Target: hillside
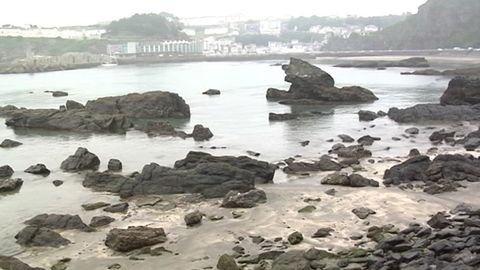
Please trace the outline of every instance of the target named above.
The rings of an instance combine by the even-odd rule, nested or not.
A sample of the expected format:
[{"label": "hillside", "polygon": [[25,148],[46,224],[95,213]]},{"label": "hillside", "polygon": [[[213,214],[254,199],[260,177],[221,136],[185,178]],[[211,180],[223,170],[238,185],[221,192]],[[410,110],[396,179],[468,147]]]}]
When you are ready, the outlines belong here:
[{"label": "hillside", "polygon": [[333,50],[385,49],[428,49],[462,47],[480,47],[480,8],[480,1],[476,0],[428,0],[424,5],[420,6],[417,14],[410,16],[403,21],[386,28],[382,31],[365,37],[353,36],[348,39],[333,39],[326,47],[326,49]]}]

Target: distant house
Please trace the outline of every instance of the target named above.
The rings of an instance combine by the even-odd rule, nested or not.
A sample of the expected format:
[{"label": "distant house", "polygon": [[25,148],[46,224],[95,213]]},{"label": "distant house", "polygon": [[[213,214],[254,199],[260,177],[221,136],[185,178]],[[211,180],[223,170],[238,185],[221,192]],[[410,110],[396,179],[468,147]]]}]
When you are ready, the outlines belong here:
[{"label": "distant house", "polygon": [[111,55],[123,56],[134,55],[161,55],[165,54],[180,55],[199,54],[203,53],[203,43],[200,41],[172,40],[167,41],[153,41],[131,42],[120,44],[109,44],[107,47],[107,53]]}]

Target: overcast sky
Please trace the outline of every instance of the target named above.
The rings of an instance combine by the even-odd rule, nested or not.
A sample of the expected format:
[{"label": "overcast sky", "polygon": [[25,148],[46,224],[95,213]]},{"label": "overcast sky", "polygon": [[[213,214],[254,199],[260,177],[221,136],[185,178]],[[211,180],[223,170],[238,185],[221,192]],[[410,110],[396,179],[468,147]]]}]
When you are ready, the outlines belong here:
[{"label": "overcast sky", "polygon": [[293,1],[275,0],[239,0],[235,1],[227,0],[133,0],[127,1],[121,0],[14,0],[3,4],[0,10],[0,24],[35,24],[43,26],[88,25],[129,16],[135,13],[145,13],[149,12],[156,13],[164,11],[172,13],[180,17],[190,17],[236,15],[244,15],[258,17],[271,17],[323,15],[343,16],[350,15],[369,16],[376,15],[399,14],[406,12],[416,12],[418,7],[427,0],[297,0]]}]

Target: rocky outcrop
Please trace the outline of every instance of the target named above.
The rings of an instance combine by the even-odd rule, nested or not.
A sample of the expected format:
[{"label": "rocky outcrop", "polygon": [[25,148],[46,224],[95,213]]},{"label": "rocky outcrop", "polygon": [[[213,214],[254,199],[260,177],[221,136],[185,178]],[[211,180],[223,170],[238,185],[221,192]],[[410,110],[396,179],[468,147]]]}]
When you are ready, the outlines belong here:
[{"label": "rocky outcrop", "polygon": [[44,270],[46,269],[40,268],[32,267],[24,263],[18,259],[13,257],[4,256],[0,255],[0,269],[11,270]]},{"label": "rocky outcrop", "polygon": [[357,86],[338,88],[334,86],[335,82],[331,75],[319,68],[305,61],[291,57],[290,64],[282,66],[286,74],[285,81],[291,83],[289,91],[284,91],[271,88],[267,90],[267,99],[281,101],[294,101],[294,103],[312,104],[313,103],[354,103],[371,102],[378,99],[370,90]]},{"label": "rocky outcrop", "polygon": [[403,67],[422,68],[431,67],[427,59],[423,57],[414,57],[395,61],[377,61],[373,60],[369,61],[358,61],[350,63],[344,63],[336,65],[334,67],[351,68],[378,68],[399,67]]},{"label": "rocky outcrop", "polygon": [[321,180],[321,184],[326,185],[335,185],[351,187],[365,187],[369,186],[374,187],[379,187],[379,183],[377,181],[370,179],[364,177],[358,174],[353,174],[349,175],[344,173],[334,173],[327,176]]},{"label": "rocky outcrop", "polygon": [[157,91],[140,94],[131,94],[124,96],[100,98],[96,100],[88,101],[84,109],[75,104],[75,109],[58,110],[52,109],[20,109],[12,107],[5,108],[0,108],[0,115],[7,116],[6,125],[11,127],[34,128],[56,130],[65,130],[81,132],[94,132],[123,133],[133,126],[133,123],[141,119],[157,119],[170,117],[181,118],[186,118],[190,117],[190,111],[189,107],[181,97],[174,93]]},{"label": "rocky outcrop", "polygon": [[254,207],[259,203],[266,203],[267,199],[266,193],[262,190],[255,189],[245,193],[241,193],[234,191],[230,191],[224,198],[221,207],[228,208],[250,208]]},{"label": "rocky outcrop", "polygon": [[23,246],[28,246],[51,247],[58,247],[67,245],[71,242],[68,239],[64,238],[58,233],[47,228],[34,226],[27,226],[18,233],[15,237],[17,243]]},{"label": "rocky outcrop", "polygon": [[22,185],[23,184],[23,180],[21,179],[1,179],[0,177],[0,194],[6,192],[10,192],[18,190]]},{"label": "rocky outcrop", "polygon": [[88,151],[88,149],[80,147],[76,151],[75,153],[62,162],[61,166],[61,170],[73,172],[87,170],[97,170],[100,164],[99,158],[94,154]]},{"label": "rocky outcrop", "polygon": [[474,105],[480,103],[480,79],[476,78],[456,77],[449,82],[449,86],[440,99],[440,103],[443,105]]},{"label": "rocky outcrop", "polygon": [[125,229],[113,229],[109,232],[105,241],[105,245],[112,249],[116,251],[122,252],[126,252],[145,247],[151,246],[156,244],[163,243],[167,241],[166,234],[162,228],[153,228],[142,226],[132,226]]},{"label": "rocky outcrop", "polygon": [[385,171],[384,176],[384,184],[389,184],[398,185],[402,183],[414,181],[425,181],[426,179],[425,171],[427,170],[431,163],[429,156],[415,156],[400,164],[396,165]]},{"label": "rocky outcrop", "polygon": [[462,105],[458,106],[452,105],[428,104],[419,104],[412,107],[406,108],[405,109],[391,108],[388,113],[389,118],[400,123],[410,123],[426,121],[473,121],[480,120],[480,104],[471,106],[467,105]]}]

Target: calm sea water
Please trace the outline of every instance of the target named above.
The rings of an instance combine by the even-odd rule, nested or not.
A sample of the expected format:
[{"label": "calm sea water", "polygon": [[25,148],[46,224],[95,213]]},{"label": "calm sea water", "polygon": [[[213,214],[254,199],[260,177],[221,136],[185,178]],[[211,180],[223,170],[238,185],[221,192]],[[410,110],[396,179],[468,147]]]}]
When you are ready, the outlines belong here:
[{"label": "calm sea water", "polygon": [[[14,177],[24,179],[24,185],[18,193],[0,196],[0,254],[14,254],[22,250],[14,241],[14,236],[22,227],[21,222],[40,213],[79,213],[87,222],[91,216],[80,208],[80,204],[101,200],[108,201],[118,201],[117,197],[101,193],[94,193],[82,187],[82,176],[60,172],[60,163],[78,147],[82,146],[97,154],[102,161],[101,169],[106,169],[106,164],[111,157],[123,160],[125,172],[139,171],[147,163],[154,162],[169,166],[192,150],[202,150],[198,147],[223,146],[228,148],[208,151],[217,155],[244,155],[248,149],[262,153],[260,159],[275,162],[299,154],[306,158],[316,158],[328,151],[332,144],[325,141],[343,132],[357,138],[367,134],[383,138],[371,148],[376,156],[391,156],[404,155],[414,146],[424,150],[429,146],[406,141],[394,142],[390,137],[401,135],[405,127],[384,118],[371,123],[360,123],[356,113],[361,109],[387,111],[391,106],[404,107],[419,103],[437,102],[448,83],[447,79],[438,77],[400,76],[401,69],[394,68],[382,71],[353,69],[341,69],[323,65],[319,65],[334,77],[338,86],[359,85],[370,89],[379,97],[379,101],[369,104],[341,106],[317,106],[313,107],[287,106],[267,101],[265,97],[266,89],[272,87],[288,89],[288,84],[283,82],[284,72],[277,66],[270,66],[274,62],[262,61],[258,62],[234,62],[163,64],[146,66],[123,66],[27,75],[0,75],[0,107],[8,104],[31,108],[56,108],[71,99],[84,103],[88,100],[100,97],[155,90],[166,90],[180,94],[191,107],[192,116],[189,121],[175,123],[179,129],[190,132],[195,124],[202,124],[210,128],[216,136],[208,142],[198,143],[190,139],[162,137],[150,138],[140,132],[133,131],[123,135],[78,134],[61,132],[26,130],[14,130],[0,124],[0,140],[8,138],[24,142],[22,146],[10,150],[0,149],[0,166],[7,164],[15,169]],[[335,112],[330,116],[320,116],[292,121],[269,123],[268,112],[284,113],[308,110]],[[23,170],[35,163],[43,163],[54,172],[47,178],[24,174]],[[70,92],[68,97],[53,98],[45,92],[59,90]],[[222,90],[221,96],[208,97],[200,93],[210,88]],[[288,185],[290,178],[278,173],[276,182]],[[51,182],[58,179],[65,181],[63,186],[56,188]],[[310,140],[312,144],[301,148],[299,141]],[[383,150],[388,146],[392,147],[390,151]]]}]

